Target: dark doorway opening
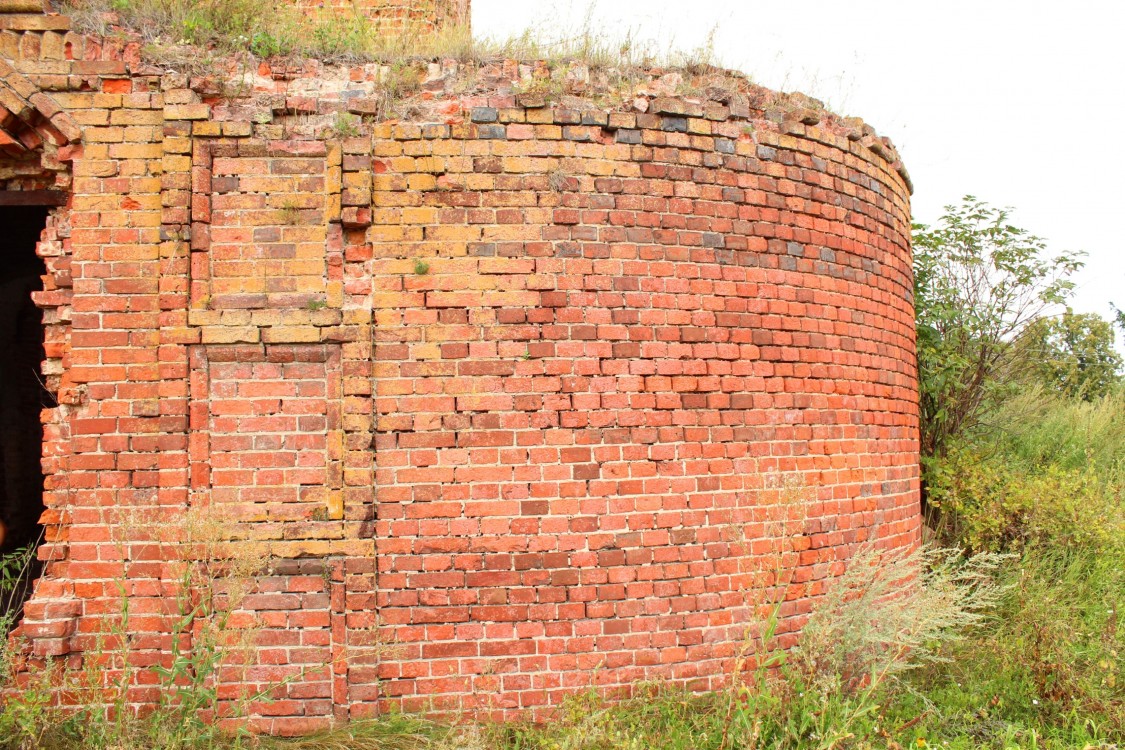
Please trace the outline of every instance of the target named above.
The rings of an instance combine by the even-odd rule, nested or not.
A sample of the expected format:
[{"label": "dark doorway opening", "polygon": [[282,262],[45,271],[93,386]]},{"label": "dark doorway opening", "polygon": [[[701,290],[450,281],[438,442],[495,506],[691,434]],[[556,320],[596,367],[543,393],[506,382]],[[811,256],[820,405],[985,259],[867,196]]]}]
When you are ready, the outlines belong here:
[{"label": "dark doorway opening", "polygon": [[43,434],[40,411],[55,403],[43,383],[41,368],[44,357],[44,332],[42,312],[32,301],[32,292],[42,289],[43,262],[35,252],[49,210],[48,206],[0,206],[0,539],[0,559],[4,567],[0,574],[0,621],[13,626],[40,570],[34,551],[43,535],[39,520],[44,509],[41,459]]}]

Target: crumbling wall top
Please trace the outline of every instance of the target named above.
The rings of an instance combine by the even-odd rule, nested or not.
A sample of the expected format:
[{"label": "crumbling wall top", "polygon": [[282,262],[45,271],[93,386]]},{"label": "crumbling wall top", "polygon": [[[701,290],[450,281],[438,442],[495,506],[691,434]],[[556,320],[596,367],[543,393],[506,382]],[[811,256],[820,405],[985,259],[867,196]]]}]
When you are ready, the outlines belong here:
[{"label": "crumbling wall top", "polygon": [[[468,25],[471,0],[293,0],[298,8],[310,13],[344,15],[360,14],[377,23],[381,31],[390,34],[413,33],[431,33],[449,24]],[[30,0],[5,0],[9,2],[27,2]]]}]

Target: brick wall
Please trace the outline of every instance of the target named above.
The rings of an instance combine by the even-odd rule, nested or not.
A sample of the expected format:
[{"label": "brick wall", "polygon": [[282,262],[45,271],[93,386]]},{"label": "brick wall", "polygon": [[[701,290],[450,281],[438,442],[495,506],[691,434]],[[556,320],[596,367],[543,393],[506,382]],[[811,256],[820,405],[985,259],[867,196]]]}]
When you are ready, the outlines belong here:
[{"label": "brick wall", "polygon": [[[475,126],[382,126],[375,135],[374,223],[357,286],[374,308],[376,547],[380,616],[403,651],[382,666],[385,695],[423,699],[432,693],[468,695],[460,704],[523,708],[553,702],[566,690],[663,676],[717,686],[758,612],[760,577],[777,554],[801,548],[781,613],[794,625],[857,543],[877,538],[894,545],[912,544],[917,532],[916,416],[907,209],[902,182],[877,160],[859,160],[846,140],[801,125],[749,137],[737,121],[678,102],[661,102],[653,114],[583,113],[545,109],[474,107]],[[782,514],[778,479],[797,483],[809,514],[801,527],[780,536],[770,523]]]},{"label": "brick wall", "polygon": [[[113,620],[122,586],[130,599],[138,664],[167,659],[174,612],[175,564],[183,548],[158,530],[179,528],[188,511],[225,513],[225,535],[258,557],[255,584],[237,604],[237,622],[260,627],[247,668],[222,672],[224,696],[284,680],[279,700],[254,708],[257,727],[290,734],[395,705],[507,712],[555,704],[567,691],[664,677],[706,687],[720,684],[764,603],[780,600],[786,642],[859,543],[907,546],[918,540],[917,402],[909,240],[909,181],[892,146],[865,126],[736,80],[697,100],[660,95],[658,74],[651,94],[611,111],[577,99],[567,108],[512,93],[519,64],[488,70],[496,93],[457,95],[440,64],[415,122],[361,123],[359,136],[342,137],[331,127],[341,113],[375,112],[380,67],[309,67],[299,76],[251,75],[239,99],[222,99],[206,79],[192,80],[145,65],[133,45],[74,36],[61,16],[7,13],[2,90],[10,190],[51,190],[66,196],[43,232],[46,381],[60,405],[44,412],[46,566],[18,632],[32,659],[89,660]],[[153,700],[151,674],[136,685],[135,701]]]},{"label": "brick wall", "polygon": [[310,14],[318,15],[331,14],[347,18],[359,14],[375,22],[381,30],[389,34],[401,34],[422,35],[431,34],[450,24],[468,25],[470,18],[469,0],[295,0],[297,7]]}]

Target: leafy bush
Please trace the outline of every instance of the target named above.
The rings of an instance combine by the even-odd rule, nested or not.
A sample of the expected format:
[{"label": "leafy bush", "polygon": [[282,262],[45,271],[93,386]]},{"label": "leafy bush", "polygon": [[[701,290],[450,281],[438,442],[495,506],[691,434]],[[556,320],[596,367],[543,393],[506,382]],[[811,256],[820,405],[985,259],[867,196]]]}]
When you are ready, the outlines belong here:
[{"label": "leafy bush", "polygon": [[961,441],[928,470],[929,503],[935,528],[946,543],[982,550],[1069,549],[1082,546],[1105,553],[1125,545],[1125,505],[1122,494],[1125,477],[1125,393],[1116,393],[1091,402],[1029,390],[996,406],[986,418],[987,428],[970,440]]},{"label": "leafy bush", "polygon": [[1005,457],[987,456],[970,449],[956,449],[932,469],[929,504],[941,511],[938,532],[949,540],[958,541],[973,550],[1022,550],[1030,548],[1070,548],[1082,546],[1102,551],[1125,543],[1125,516],[1120,498],[1120,487],[1106,484],[1092,468],[1067,469],[1051,464],[1029,471],[1012,465]]},{"label": "leafy bush", "polygon": [[1065,253],[1045,258],[1046,244],[1039,238],[1009,223],[1009,211],[992,207],[968,195],[959,206],[948,206],[936,227],[914,226],[914,283],[920,388],[922,455],[941,456],[949,445],[976,424],[998,389],[1011,381],[1021,365],[1008,357],[1010,341],[1050,306],[1066,299],[1074,285],[1067,278],[1082,265],[1075,254]]}]

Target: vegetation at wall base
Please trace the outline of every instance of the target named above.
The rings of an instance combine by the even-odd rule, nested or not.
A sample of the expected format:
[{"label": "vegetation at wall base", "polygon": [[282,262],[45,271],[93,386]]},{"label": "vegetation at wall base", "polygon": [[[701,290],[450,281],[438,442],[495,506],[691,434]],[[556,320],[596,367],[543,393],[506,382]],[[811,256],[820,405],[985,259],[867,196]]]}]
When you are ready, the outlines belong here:
[{"label": "vegetation at wall base", "polygon": [[727,689],[697,695],[673,684],[638,684],[625,696],[591,691],[574,696],[545,721],[498,724],[444,723],[410,715],[395,714],[298,739],[221,735],[203,721],[169,721],[158,712],[113,722],[91,707],[77,714],[52,710],[43,689],[27,689],[22,697],[6,704],[0,720],[8,748],[102,748],[106,750],[218,748],[308,749],[557,750],[815,748],[1114,748],[1125,738],[1125,706],[1121,699],[1121,638],[1114,615],[1125,590],[1121,560],[1083,550],[1047,555],[1002,558],[989,552],[968,562],[949,550],[930,550],[906,556],[865,552],[832,590],[805,630],[796,649],[784,654],[771,648],[776,619],[747,642],[747,658]]}]

